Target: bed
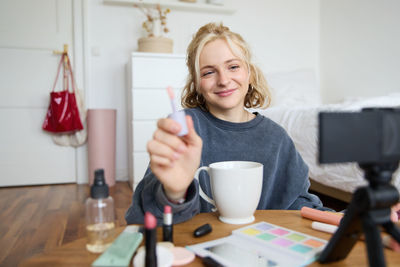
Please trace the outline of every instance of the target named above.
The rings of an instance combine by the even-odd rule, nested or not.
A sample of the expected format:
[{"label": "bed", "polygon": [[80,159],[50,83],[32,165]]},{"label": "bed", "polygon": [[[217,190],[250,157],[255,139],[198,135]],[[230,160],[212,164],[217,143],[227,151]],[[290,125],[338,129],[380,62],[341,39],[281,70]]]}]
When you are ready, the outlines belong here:
[{"label": "bed", "polygon": [[[356,163],[330,164],[319,164],[317,160],[318,152],[317,142],[318,130],[318,113],[321,111],[358,111],[365,107],[400,107],[400,93],[393,93],[388,95],[376,97],[347,99],[340,103],[332,104],[321,104],[321,98],[313,72],[309,70],[298,70],[290,72],[272,73],[266,76],[269,83],[272,88],[272,103],[271,107],[265,110],[256,110],[284,127],[293,140],[297,149],[309,167],[309,174],[311,182],[311,189],[318,192],[344,201],[349,202],[352,194],[357,187],[368,183],[363,177],[362,171]],[[398,169],[393,176],[392,183],[400,190],[400,172]]]}]

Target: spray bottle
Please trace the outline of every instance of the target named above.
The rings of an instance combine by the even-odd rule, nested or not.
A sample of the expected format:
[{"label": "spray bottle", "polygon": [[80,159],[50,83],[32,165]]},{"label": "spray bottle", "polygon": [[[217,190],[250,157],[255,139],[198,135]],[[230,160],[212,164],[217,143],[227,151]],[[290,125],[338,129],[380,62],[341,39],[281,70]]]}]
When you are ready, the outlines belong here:
[{"label": "spray bottle", "polygon": [[114,238],[115,221],[114,210],[114,202],[111,196],[109,196],[109,188],[105,181],[104,172],[103,168],[95,170],[94,181],[90,191],[90,197],[86,201],[86,223],[87,237],[88,239],[86,247],[90,252],[97,253],[102,253],[110,246]]}]

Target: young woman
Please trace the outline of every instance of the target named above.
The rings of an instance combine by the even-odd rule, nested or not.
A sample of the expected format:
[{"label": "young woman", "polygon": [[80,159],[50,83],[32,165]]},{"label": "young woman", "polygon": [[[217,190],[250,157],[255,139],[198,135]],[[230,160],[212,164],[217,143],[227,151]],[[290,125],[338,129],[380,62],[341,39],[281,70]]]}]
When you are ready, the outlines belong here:
[{"label": "young woman", "polygon": [[[152,140],[148,142],[147,149],[150,156],[150,167],[134,192],[133,202],[126,214],[127,223],[143,223],[144,211],[151,211],[161,223],[164,204],[172,206],[175,223],[187,220],[200,212],[210,212],[212,206],[199,197],[197,180],[194,180],[194,174],[198,167],[221,161],[240,160],[261,162],[264,166],[263,187],[258,209],[299,209],[304,206],[320,209],[325,209],[317,196],[308,193],[309,185],[308,168],[297,151],[292,141],[283,128],[267,118],[257,113],[251,113],[245,108],[257,108],[268,107],[270,100],[270,93],[263,74],[251,61],[250,51],[242,37],[221,24],[209,23],[198,30],[187,50],[188,79],[183,91],[182,102],[187,115],[188,134],[182,137],[176,136],[181,127],[178,123],[168,118],[159,119]],[[209,179],[205,172],[201,172],[199,180],[206,194],[211,196]]]}]

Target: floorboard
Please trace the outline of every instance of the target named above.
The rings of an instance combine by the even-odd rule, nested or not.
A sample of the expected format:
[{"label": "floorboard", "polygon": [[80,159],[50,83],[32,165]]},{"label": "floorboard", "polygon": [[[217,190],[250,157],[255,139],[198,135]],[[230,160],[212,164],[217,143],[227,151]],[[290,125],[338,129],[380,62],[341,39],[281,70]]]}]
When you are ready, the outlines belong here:
[{"label": "floorboard", "polygon": [[[86,236],[85,227],[85,202],[89,195],[90,189],[88,185],[66,184],[61,185],[52,185],[17,187],[10,187],[0,188],[0,266],[17,266],[21,261],[34,255]],[[110,195],[114,198],[116,218],[116,225],[121,226],[126,225],[124,215],[131,202],[132,194],[132,190],[127,182],[117,182],[116,185],[110,188]]]}]

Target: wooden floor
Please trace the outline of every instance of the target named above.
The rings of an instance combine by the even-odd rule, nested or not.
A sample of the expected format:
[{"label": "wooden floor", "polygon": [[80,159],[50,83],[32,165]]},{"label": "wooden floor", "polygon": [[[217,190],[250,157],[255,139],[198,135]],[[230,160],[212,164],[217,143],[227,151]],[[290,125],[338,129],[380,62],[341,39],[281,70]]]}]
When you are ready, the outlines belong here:
[{"label": "wooden floor", "polygon": [[[89,185],[67,184],[69,185],[58,185],[0,188],[0,266],[17,266],[22,260],[30,257],[35,254],[48,250],[85,236],[85,217],[84,204],[89,195]],[[115,203],[117,226],[126,225],[124,215],[131,202],[132,190],[127,182],[117,182],[116,185],[110,188],[110,194],[114,199]]]}]

